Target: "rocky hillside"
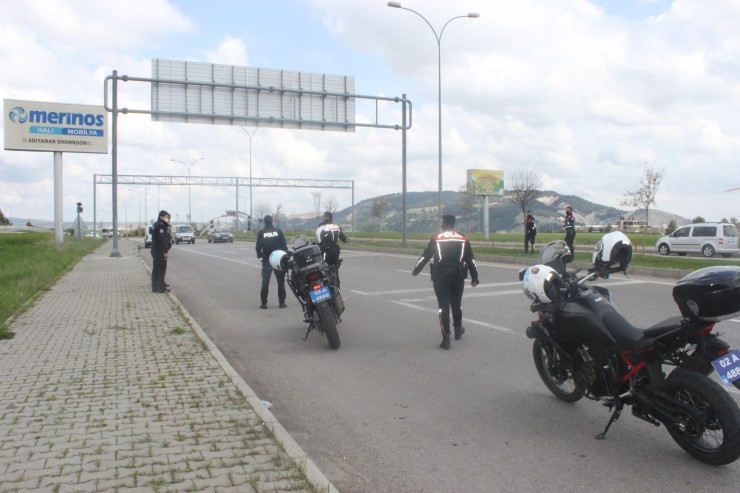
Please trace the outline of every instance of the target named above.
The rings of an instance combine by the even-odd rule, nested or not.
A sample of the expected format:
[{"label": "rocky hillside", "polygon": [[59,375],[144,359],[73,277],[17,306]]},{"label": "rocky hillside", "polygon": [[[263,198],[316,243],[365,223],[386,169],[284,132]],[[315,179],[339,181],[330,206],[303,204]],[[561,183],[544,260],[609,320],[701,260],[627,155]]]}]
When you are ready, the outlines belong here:
[{"label": "rocky hillside", "polygon": [[[645,212],[633,212],[593,203],[576,196],[559,194],[553,191],[543,191],[528,205],[536,218],[539,232],[562,231],[562,220],[566,205],[572,205],[578,227],[597,227],[616,226],[621,218],[645,221]],[[402,231],[402,194],[392,194],[364,200],[355,205],[354,218],[350,207],[335,212],[335,221],[348,226],[353,222],[357,231]],[[430,232],[438,229],[437,210],[438,196],[436,192],[413,192],[407,194],[407,231],[412,232]],[[517,232],[523,230],[523,219],[521,209],[506,196],[489,198],[489,232]],[[447,190],[443,195],[444,212],[457,215],[459,230],[469,232],[482,231],[482,199],[477,203],[471,215],[463,206],[460,194]],[[650,226],[662,230],[673,220],[678,225],[689,223],[690,219],[658,210],[651,210],[649,217]],[[290,218],[287,222],[287,227],[314,228],[320,221],[319,217]]]}]

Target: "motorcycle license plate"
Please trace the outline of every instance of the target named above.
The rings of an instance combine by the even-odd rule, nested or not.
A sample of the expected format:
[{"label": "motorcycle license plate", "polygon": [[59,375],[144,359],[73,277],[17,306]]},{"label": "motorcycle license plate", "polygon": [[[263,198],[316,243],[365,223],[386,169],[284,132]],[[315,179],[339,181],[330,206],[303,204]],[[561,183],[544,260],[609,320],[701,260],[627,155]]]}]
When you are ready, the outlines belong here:
[{"label": "motorcycle license plate", "polygon": [[332,298],[331,292],[328,286],[323,286],[317,290],[311,290],[309,294],[312,302],[316,303]]},{"label": "motorcycle license plate", "polygon": [[712,364],[720,377],[725,384],[729,384],[736,380],[740,379],[740,350],[735,349],[720,357],[713,361]]}]

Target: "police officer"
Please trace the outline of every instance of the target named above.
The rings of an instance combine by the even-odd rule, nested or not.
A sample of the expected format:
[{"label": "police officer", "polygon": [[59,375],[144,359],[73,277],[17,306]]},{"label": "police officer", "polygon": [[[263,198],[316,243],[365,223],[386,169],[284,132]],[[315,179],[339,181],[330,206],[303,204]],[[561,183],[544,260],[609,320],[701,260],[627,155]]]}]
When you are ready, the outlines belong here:
[{"label": "police officer", "polygon": [[271,276],[273,272],[277,281],[278,289],[279,308],[286,308],[285,272],[273,269],[269,261],[271,253],[276,250],[280,250],[287,251],[287,242],[281,229],[273,225],[273,219],[271,215],[266,215],[263,220],[265,225],[264,229],[260,230],[257,235],[256,246],[256,250],[257,258],[262,261],[262,282],[260,294],[261,302],[260,309],[267,309],[268,292]]},{"label": "police officer", "polygon": [[333,222],[333,215],[330,211],[326,211],[323,216],[323,220],[320,224],[315,234],[317,243],[321,249],[324,261],[329,265],[334,267],[336,286],[340,286],[339,276],[338,272],[340,264],[339,258],[341,249],[338,243],[338,239],[345,243],[349,241],[343,232],[341,226]]},{"label": "police officer", "polygon": [[452,320],[456,340],[461,339],[466,330],[462,325],[462,313],[461,304],[464,288],[464,281],[467,277],[467,271],[471,273],[471,286],[476,287],[479,283],[478,272],[469,238],[455,231],[455,215],[443,215],[442,220],[442,232],[434,235],[418,260],[412,274],[417,277],[427,262],[433,259],[430,269],[433,286],[438,303],[440,326],[443,338],[440,347],[445,350],[450,349],[450,310],[452,314]]},{"label": "police officer", "polygon": [[535,246],[535,238],[537,233],[535,219],[530,210],[528,210],[527,213],[525,227],[525,253],[528,253],[530,243],[532,252],[534,252]]},{"label": "police officer", "polygon": [[576,235],[575,222],[571,206],[566,206],[566,212],[564,222],[565,236],[564,240],[569,248],[572,254],[574,254],[574,240]]},{"label": "police officer", "polygon": [[170,231],[169,229],[170,215],[166,210],[161,210],[157,221],[153,223],[151,229],[152,233],[151,244],[151,253],[153,261],[151,277],[152,279],[152,292],[157,293],[164,293],[170,291],[169,285],[165,282],[165,277],[167,266],[167,261],[172,242]]}]

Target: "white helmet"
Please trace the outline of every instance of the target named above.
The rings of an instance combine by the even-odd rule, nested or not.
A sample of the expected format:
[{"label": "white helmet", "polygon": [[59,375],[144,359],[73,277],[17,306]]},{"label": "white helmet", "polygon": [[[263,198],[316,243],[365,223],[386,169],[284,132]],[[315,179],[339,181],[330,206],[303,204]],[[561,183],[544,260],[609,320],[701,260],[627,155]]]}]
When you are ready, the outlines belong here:
[{"label": "white helmet", "polygon": [[273,269],[280,271],[286,271],[288,267],[288,262],[289,256],[285,251],[281,250],[275,250],[270,254],[269,261]]},{"label": "white helmet", "polygon": [[632,244],[626,235],[618,231],[614,231],[604,235],[597,244],[592,257],[592,261],[595,267],[600,268],[609,268],[610,270],[625,271],[631,261],[633,254],[633,248]]},{"label": "white helmet", "polygon": [[541,264],[527,269],[523,278],[523,290],[530,299],[541,302],[556,302],[559,298],[559,290],[563,284],[560,276],[555,269]]}]

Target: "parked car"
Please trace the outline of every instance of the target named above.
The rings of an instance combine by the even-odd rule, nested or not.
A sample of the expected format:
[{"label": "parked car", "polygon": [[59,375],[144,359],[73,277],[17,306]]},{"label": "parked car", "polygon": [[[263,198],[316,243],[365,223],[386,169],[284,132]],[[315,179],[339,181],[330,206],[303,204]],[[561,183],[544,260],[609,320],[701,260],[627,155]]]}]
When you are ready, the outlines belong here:
[{"label": "parked car", "polygon": [[233,243],[233,236],[231,232],[227,229],[223,228],[214,228],[209,231],[208,236],[208,243],[228,242]]},{"label": "parked car", "polygon": [[188,225],[178,225],[174,227],[174,232],[173,239],[176,244],[178,244],[182,242],[195,244],[195,234],[192,226]]},{"label": "parked car", "polygon": [[147,229],[147,231],[144,238],[144,247],[149,249],[152,245],[153,226],[151,224]]},{"label": "parked car", "polygon": [[679,228],[669,235],[659,238],[655,245],[660,255],[668,255],[673,252],[682,255],[689,253],[701,253],[705,258],[713,257],[716,252],[725,257],[729,257],[736,253],[740,252],[738,245],[738,231],[734,224],[726,223],[697,223],[684,226]]}]

